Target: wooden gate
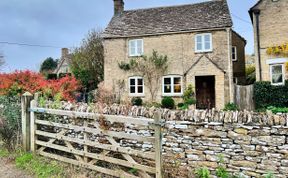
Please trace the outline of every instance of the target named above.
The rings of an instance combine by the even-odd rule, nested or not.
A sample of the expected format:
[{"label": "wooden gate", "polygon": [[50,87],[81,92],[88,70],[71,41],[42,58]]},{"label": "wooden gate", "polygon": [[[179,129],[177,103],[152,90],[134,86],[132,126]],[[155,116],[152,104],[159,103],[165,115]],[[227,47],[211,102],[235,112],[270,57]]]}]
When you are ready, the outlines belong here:
[{"label": "wooden gate", "polygon": [[[75,165],[81,166],[98,172],[117,177],[133,178],[140,177],[154,177],[158,178],[162,177],[161,139],[161,122],[159,113],[154,119],[144,118],[136,118],[124,116],[106,115],[60,110],[46,109],[36,107],[36,103],[33,99],[31,103],[30,113],[31,119],[31,150],[45,157],[47,157]],[[146,136],[129,132],[125,126],[149,129],[155,133],[150,136]],[[126,141],[154,146],[148,151],[141,150],[122,144]]]},{"label": "wooden gate", "polygon": [[243,110],[245,109],[251,111],[253,111],[255,108],[254,100],[253,96],[254,90],[254,85],[249,85],[245,86],[235,85],[235,100],[234,98],[235,104],[240,108],[238,109]]}]

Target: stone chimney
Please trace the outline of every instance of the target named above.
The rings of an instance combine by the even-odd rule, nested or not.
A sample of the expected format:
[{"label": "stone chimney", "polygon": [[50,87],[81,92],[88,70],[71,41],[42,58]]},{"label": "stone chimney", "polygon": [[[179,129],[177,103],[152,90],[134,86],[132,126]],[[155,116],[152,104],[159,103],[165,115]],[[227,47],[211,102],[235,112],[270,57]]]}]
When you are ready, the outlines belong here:
[{"label": "stone chimney", "polygon": [[65,58],[68,57],[69,53],[69,52],[68,48],[62,48],[62,51],[61,58]]},{"label": "stone chimney", "polygon": [[114,0],[114,15],[120,15],[124,10],[124,0]]}]

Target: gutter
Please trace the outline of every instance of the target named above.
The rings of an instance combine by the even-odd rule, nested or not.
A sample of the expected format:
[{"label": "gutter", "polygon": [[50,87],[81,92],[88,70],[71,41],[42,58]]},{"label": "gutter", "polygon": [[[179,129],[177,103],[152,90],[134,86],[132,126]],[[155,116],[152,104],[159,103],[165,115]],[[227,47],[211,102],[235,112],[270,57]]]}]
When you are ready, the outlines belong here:
[{"label": "gutter", "polygon": [[255,23],[256,37],[257,53],[258,58],[257,59],[258,67],[259,77],[259,81],[262,81],[262,74],[261,59],[260,39],[260,35],[259,20],[260,10],[254,10],[254,11],[253,15],[254,13]]}]

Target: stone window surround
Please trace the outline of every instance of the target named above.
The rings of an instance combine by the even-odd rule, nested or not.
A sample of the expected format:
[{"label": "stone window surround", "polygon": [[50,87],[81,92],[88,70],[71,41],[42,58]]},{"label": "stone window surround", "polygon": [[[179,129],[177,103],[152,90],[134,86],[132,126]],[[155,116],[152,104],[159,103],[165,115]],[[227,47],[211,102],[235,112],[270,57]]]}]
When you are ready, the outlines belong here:
[{"label": "stone window surround", "polygon": [[[162,96],[182,96],[183,94],[183,76],[179,75],[166,75],[162,77]],[[181,82],[181,92],[179,93],[174,93],[174,78],[179,78],[180,76]],[[164,79],[166,78],[170,78],[171,80],[171,93],[165,93],[164,90],[165,85],[164,84]]]},{"label": "stone window surround", "polygon": [[[236,46],[232,46],[231,54],[232,52],[231,56],[232,55],[231,59],[232,57],[232,61],[237,61],[237,47]],[[233,59],[233,55],[236,57],[234,58]],[[234,50],[234,54],[233,54],[233,50]]]},{"label": "stone window surround", "polygon": [[[138,97],[143,97],[145,96],[144,85],[145,87],[144,82],[144,78],[140,76],[133,76],[128,78],[128,82],[129,88],[128,86],[129,92],[129,96]],[[131,93],[131,87],[130,80],[133,79],[135,80],[135,86],[134,84],[135,88],[135,93]],[[142,91],[142,93],[138,93],[138,87],[141,87],[142,86],[143,93]],[[138,85],[138,79],[142,79],[142,85]]]},{"label": "stone window surround", "polygon": [[[196,34],[195,37],[195,51],[196,53],[211,52],[213,51],[213,44],[212,33],[199,33],[201,34]],[[210,49],[205,49],[205,36],[208,35],[209,35],[210,39]],[[197,40],[197,36],[198,38],[200,35],[202,42],[201,40],[202,49],[197,49],[197,42],[198,44]]]},{"label": "stone window surround", "polygon": [[[130,57],[135,57],[143,55],[144,51],[144,43],[143,39],[132,39],[128,41],[128,52]],[[135,42],[135,54],[132,54],[131,51],[131,43],[134,42]],[[142,46],[141,48],[142,52],[140,53],[138,53],[138,44],[141,40]]]}]

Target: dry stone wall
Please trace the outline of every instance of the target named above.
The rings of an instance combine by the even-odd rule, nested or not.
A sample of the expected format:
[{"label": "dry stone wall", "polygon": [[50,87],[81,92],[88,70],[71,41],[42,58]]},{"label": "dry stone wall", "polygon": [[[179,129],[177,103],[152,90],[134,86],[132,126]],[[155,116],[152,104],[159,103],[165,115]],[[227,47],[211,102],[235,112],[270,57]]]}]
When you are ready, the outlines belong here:
[{"label": "dry stone wall", "polygon": [[[102,106],[101,112],[104,114],[117,115],[128,115],[136,117],[144,117],[153,118],[156,111],[161,110],[164,125],[163,144],[163,153],[165,160],[165,164],[169,162],[177,165],[177,171],[181,173],[181,177],[188,177],[194,168],[207,167],[214,173],[216,168],[219,164],[219,155],[223,156],[225,165],[227,166],[228,171],[233,173],[239,172],[248,177],[260,177],[269,172],[274,172],[277,177],[288,177],[288,114],[257,113],[245,111],[241,112],[227,112],[212,110],[195,110],[179,111],[162,109],[139,107],[123,106],[114,105],[110,106]],[[73,110],[85,112],[99,112],[99,106],[90,106],[83,104],[76,105],[65,103],[61,106],[66,110]],[[122,140],[122,145],[129,147],[134,147],[137,149],[148,150],[153,149],[152,143],[139,143],[134,141]],[[128,124],[125,129],[126,132],[149,136],[153,135],[152,131],[142,129]]]}]

